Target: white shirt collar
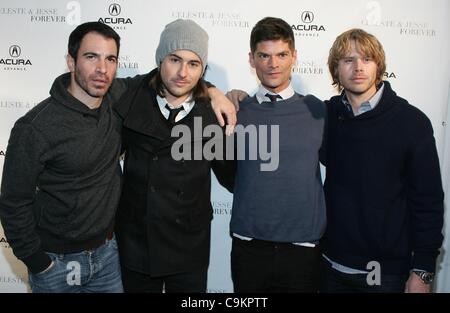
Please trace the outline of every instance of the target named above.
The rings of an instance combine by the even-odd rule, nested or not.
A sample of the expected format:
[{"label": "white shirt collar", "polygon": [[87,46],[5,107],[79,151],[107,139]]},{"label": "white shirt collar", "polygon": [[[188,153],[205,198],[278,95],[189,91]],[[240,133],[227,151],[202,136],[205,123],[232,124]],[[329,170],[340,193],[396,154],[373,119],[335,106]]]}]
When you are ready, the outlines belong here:
[{"label": "white shirt collar", "polygon": [[[180,105],[182,105],[184,110],[180,111],[175,120],[177,122],[183,118],[191,111],[195,104],[195,101],[191,100],[192,98],[192,94]],[[156,97],[159,108],[161,112],[166,119],[168,118],[170,113],[168,109],[165,107],[167,103],[171,109],[175,108],[172,105],[166,101],[166,99],[157,95]]]},{"label": "white shirt collar", "polygon": [[[266,89],[264,86],[260,85],[256,94],[256,98],[259,103],[266,102],[270,102],[269,98],[264,95],[267,93],[272,94],[276,94]],[[283,90],[282,91],[277,93],[275,93],[282,97],[276,101],[278,101],[285,100],[291,97],[295,94],[295,92],[290,82],[288,86],[288,87]]]},{"label": "white shirt collar", "polygon": [[[185,111],[189,111],[193,106],[195,103],[195,101],[191,101],[192,97],[192,93],[181,105],[182,105]],[[167,101],[166,100],[166,99],[157,95],[157,101],[160,108],[164,108],[165,110],[165,105],[168,104],[171,109],[174,109],[175,107]],[[177,107],[179,107],[178,105]]]},{"label": "white shirt collar", "polygon": [[[368,100],[362,103],[360,107],[356,113],[353,114],[356,116],[371,110],[375,108],[381,99],[383,93],[384,87],[384,83],[381,83],[376,93]],[[350,112],[353,112],[352,106],[351,106],[345,93],[343,90],[343,94],[342,101]]]}]

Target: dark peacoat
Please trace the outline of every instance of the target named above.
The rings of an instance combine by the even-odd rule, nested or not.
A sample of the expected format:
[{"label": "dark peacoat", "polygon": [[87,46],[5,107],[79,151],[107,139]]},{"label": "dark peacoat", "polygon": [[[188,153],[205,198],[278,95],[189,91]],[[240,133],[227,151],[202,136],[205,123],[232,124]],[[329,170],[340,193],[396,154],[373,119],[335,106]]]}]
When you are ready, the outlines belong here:
[{"label": "dark peacoat", "polygon": [[[213,214],[210,198],[212,168],[220,182],[226,185],[230,175],[225,161],[194,160],[185,159],[175,160],[171,155],[172,144],[179,139],[171,137],[171,127],[161,113],[157,103],[155,90],[148,85],[152,73],[134,79],[129,89],[115,109],[123,121],[123,148],[125,152],[122,194],[116,219],[116,233],[122,265],[131,270],[147,274],[155,277],[185,272],[207,267],[209,263],[211,222]],[[202,117],[202,129],[208,125],[216,125],[217,121],[209,102],[196,103],[190,113],[178,123],[187,126],[194,135],[194,117]],[[211,138],[201,136],[198,140],[203,145]],[[193,150],[196,138],[192,137],[188,142]]]}]

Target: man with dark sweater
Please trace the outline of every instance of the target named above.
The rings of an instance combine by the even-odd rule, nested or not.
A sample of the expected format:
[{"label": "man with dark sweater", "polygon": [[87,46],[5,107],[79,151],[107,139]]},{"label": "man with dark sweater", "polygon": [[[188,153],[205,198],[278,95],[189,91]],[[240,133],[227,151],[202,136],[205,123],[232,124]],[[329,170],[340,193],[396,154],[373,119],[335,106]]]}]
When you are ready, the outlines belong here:
[{"label": "man with dark sweater", "polygon": [[118,97],[112,92],[108,92],[116,73],[120,41],[118,34],[108,26],[97,22],[81,24],[69,36],[67,63],[70,73],[64,74],[56,79],[50,91],[50,96],[17,121],[11,132],[4,165],[0,202],[0,215],[3,228],[16,256],[28,267],[30,284],[33,292],[122,292],[122,287],[117,246],[112,234],[114,215],[120,194],[120,168],[118,162],[120,150],[120,126],[110,106]]},{"label": "man with dark sweater", "polygon": [[[261,83],[256,95],[245,100],[239,108],[237,133],[239,137],[240,129],[248,130],[256,125],[257,138],[247,138],[251,140],[257,140],[259,152],[256,161],[251,158],[252,143],[246,141],[243,148],[237,141],[237,168],[235,181],[233,206],[230,229],[233,236],[231,258],[232,278],[235,292],[316,292],[318,288],[320,254],[318,245],[325,228],[325,206],[319,166],[319,150],[322,144],[326,112],[325,104],[312,95],[305,96],[295,93],[290,83],[291,71],[297,59],[293,32],[289,24],[278,18],[267,17],[258,22],[251,31],[249,60]],[[272,153],[271,167],[264,167],[267,163],[262,156],[262,142],[269,142],[268,148]],[[245,151],[245,156],[239,157],[241,151]]]},{"label": "man with dark sweater", "polygon": [[441,232],[443,224],[443,195],[438,158],[431,123],[421,111],[396,95],[388,82],[381,81],[385,68],[385,56],[381,43],[373,36],[360,29],[351,29],[337,37],[330,51],[328,62],[334,85],[343,90],[341,95],[331,98],[328,104],[328,127],[326,151],[323,155],[323,161],[326,165],[325,191],[327,207],[327,230],[321,242],[325,267],[321,289],[324,292],[429,292],[435,269],[435,263],[443,238]]}]

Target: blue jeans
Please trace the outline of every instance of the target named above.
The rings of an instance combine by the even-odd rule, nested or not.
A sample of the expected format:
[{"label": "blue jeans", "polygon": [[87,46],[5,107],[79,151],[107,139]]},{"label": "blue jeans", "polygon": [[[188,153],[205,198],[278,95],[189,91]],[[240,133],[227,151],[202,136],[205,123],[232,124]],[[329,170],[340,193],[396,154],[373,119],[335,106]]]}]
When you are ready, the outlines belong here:
[{"label": "blue jeans", "polygon": [[107,241],[101,246],[93,250],[88,250],[77,253],[63,254],[47,253],[54,263],[51,268],[42,273],[34,274],[29,271],[29,282],[33,293],[121,293],[123,290],[117,245],[115,238]]}]

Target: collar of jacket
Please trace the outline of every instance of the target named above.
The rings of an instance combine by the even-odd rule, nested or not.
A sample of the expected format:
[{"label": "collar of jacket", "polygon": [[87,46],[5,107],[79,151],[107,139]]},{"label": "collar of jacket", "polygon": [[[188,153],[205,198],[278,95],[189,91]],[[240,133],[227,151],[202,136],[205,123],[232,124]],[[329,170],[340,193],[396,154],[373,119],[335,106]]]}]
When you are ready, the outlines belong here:
[{"label": "collar of jacket", "polygon": [[[154,70],[143,76],[140,82],[130,89],[119,99],[119,103],[116,107],[116,111],[122,118],[124,127],[145,135],[154,137],[158,139],[163,140],[170,136],[171,130],[161,117],[161,113],[156,101],[156,91],[150,87],[149,83],[152,77],[156,74],[156,70]],[[194,128],[194,117],[202,117],[202,128],[208,125],[217,124],[216,118],[209,102],[200,102],[195,104],[193,108],[185,118],[180,122],[192,129]]]},{"label": "collar of jacket", "polygon": [[336,110],[339,120],[361,120],[371,118],[383,114],[397,106],[400,103],[399,98],[396,94],[392,89],[390,83],[387,81],[383,81],[384,85],[384,90],[379,102],[375,108],[362,114],[355,116],[349,112],[344,103],[342,103],[342,95],[335,96],[330,99],[330,105],[332,109]]}]

